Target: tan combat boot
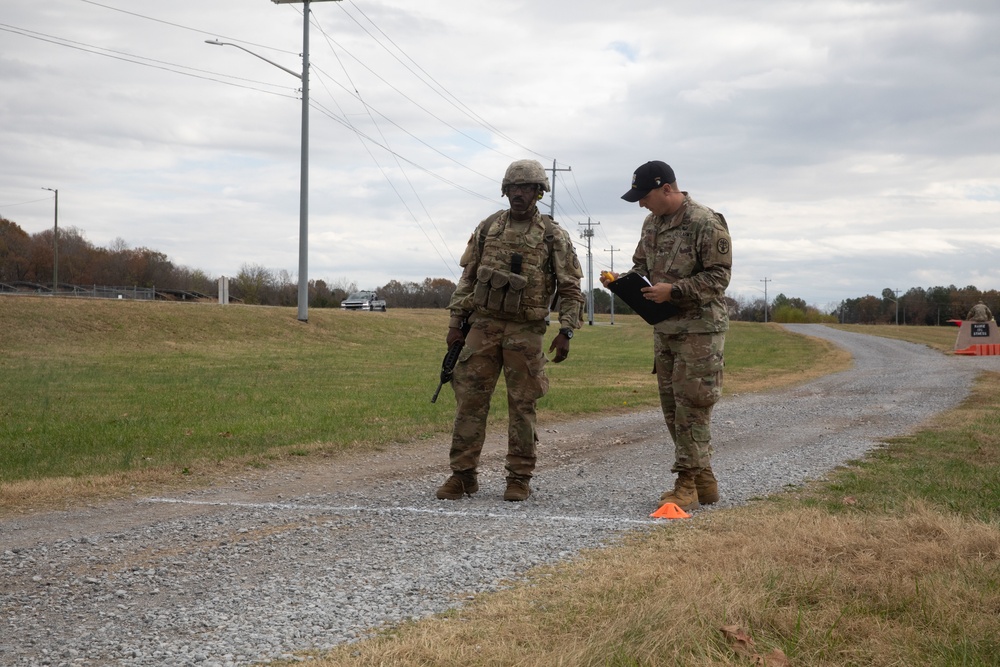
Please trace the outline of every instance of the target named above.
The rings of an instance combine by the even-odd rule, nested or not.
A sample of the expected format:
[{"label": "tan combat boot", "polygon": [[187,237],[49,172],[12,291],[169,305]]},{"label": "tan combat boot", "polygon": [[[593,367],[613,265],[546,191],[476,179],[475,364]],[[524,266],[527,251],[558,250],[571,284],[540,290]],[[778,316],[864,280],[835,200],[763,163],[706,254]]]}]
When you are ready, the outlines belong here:
[{"label": "tan combat boot", "polygon": [[524,501],[531,495],[531,491],[528,480],[519,478],[509,477],[507,480],[507,486],[503,498],[506,501]]},{"label": "tan combat boot", "polygon": [[476,472],[472,469],[467,471],[456,471],[437,489],[436,496],[439,499],[457,500],[462,498],[466,494],[470,495],[477,492],[479,488]]},{"label": "tan combat boot", "polygon": [[686,470],[681,470],[678,474],[673,490],[664,492],[661,496],[660,501],[660,506],[666,503],[674,503],[683,510],[695,509],[699,507],[699,502],[694,473]]},{"label": "tan combat boot", "polygon": [[695,482],[699,503],[704,505],[713,504],[719,501],[720,497],[719,495],[717,481],[710,466],[700,470],[695,477]]}]

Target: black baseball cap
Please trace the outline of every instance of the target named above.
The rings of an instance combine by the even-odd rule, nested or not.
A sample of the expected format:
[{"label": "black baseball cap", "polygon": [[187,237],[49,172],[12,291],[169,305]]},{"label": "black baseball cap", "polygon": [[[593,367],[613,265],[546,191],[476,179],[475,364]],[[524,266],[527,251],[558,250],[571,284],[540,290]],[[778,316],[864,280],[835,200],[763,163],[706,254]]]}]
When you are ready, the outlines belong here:
[{"label": "black baseball cap", "polygon": [[636,169],[633,175],[631,189],[623,195],[622,199],[631,202],[637,202],[653,190],[667,184],[677,182],[673,169],[667,164],[661,161],[649,161]]}]

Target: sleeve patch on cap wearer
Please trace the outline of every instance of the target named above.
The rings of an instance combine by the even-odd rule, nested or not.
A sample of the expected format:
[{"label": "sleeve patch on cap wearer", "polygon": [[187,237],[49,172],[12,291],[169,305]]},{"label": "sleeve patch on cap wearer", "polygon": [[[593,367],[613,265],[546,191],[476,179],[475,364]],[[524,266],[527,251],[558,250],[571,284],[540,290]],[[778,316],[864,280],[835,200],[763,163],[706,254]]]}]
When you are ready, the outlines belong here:
[{"label": "sleeve patch on cap wearer", "polygon": [[717,242],[717,249],[720,254],[724,255],[729,253],[730,249],[730,241],[726,238],[720,238]]}]

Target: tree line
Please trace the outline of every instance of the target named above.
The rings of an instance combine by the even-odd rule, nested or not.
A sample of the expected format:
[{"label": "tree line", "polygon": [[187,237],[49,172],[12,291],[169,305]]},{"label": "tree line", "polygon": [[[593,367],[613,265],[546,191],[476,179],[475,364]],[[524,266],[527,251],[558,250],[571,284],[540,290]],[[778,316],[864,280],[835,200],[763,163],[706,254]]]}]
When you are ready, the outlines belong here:
[{"label": "tree line", "polygon": [[[801,323],[835,322],[868,324],[943,325],[952,319],[964,319],[971,307],[981,299],[994,313],[1000,312],[1000,293],[995,289],[982,291],[973,286],[960,288],[953,285],[927,288],[913,287],[903,293],[886,288],[878,296],[870,295],[844,300],[826,313],[800,299],[780,294],[767,304],[763,298],[725,297],[730,318],[735,321]],[[138,287],[190,292],[216,298],[219,278],[206,275],[203,271],[173,264],[165,254],[148,248],[131,248],[119,237],[107,248],[94,246],[75,226],[59,229],[58,267],[60,285]],[[0,286],[52,288],[54,252],[54,230],[29,234],[11,220],[0,217]],[[284,306],[297,306],[298,286],[288,271],[276,271],[260,265],[243,264],[236,276],[230,277],[230,298],[249,304]],[[445,278],[427,278],[420,282],[392,281],[375,288],[390,308],[445,308],[457,284]],[[359,290],[357,284],[346,279],[336,281],[314,280],[309,281],[309,306],[315,308],[336,308],[350,294]],[[601,288],[592,292],[592,307],[595,314],[611,313],[612,295]],[[614,296],[614,313],[631,314],[629,306]]]},{"label": "tree line", "polygon": [[954,285],[932,287],[927,289],[916,287],[900,293],[886,287],[879,297],[871,295],[842,301],[834,312],[839,321],[847,323],[876,324],[924,325],[934,326],[947,324],[949,320],[964,320],[973,306],[981,300],[996,314],[1000,308],[1000,290],[981,290],[974,286],[959,288]]},{"label": "tree line", "polygon": [[[122,239],[117,239],[108,247],[98,247],[91,243],[77,227],[64,227],[58,231],[58,290],[71,286],[92,286],[138,287],[187,292],[217,299],[219,277],[207,275],[204,271],[176,265],[163,253],[145,247],[132,248]],[[29,235],[13,221],[0,217],[0,289],[53,290],[55,251],[53,228]],[[230,295],[232,299],[250,304],[296,306],[298,288],[287,271],[275,271],[259,265],[244,264],[236,276],[230,278]],[[346,281],[331,285],[322,280],[310,281],[310,305],[316,307],[339,307],[341,300],[358,287]]]}]

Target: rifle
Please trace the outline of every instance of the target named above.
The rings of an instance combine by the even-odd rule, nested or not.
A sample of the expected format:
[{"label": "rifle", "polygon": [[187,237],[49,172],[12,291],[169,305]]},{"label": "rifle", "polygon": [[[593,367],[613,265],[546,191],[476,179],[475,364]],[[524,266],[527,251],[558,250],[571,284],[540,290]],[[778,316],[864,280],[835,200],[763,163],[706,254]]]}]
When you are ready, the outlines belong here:
[{"label": "rifle", "polygon": [[[463,339],[451,345],[448,350],[443,360],[439,384],[431,400],[434,404],[443,386],[452,380],[454,368],[458,360],[460,353],[464,346],[464,337],[467,336],[472,326],[464,320],[461,328],[463,335]],[[523,258],[521,254],[517,253],[513,253],[511,257],[511,272],[515,274],[521,274],[523,263]],[[483,235],[485,238],[485,231]]]},{"label": "rifle", "polygon": [[444,385],[452,380],[453,372],[461,351],[464,346],[464,336],[467,336],[471,327],[468,322],[464,322],[461,328],[463,335],[463,339],[452,344],[449,348],[442,362],[442,366],[440,374],[440,382],[431,400],[434,404],[438,396]]}]

